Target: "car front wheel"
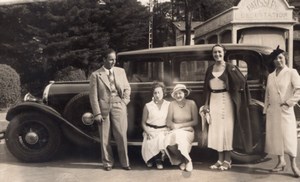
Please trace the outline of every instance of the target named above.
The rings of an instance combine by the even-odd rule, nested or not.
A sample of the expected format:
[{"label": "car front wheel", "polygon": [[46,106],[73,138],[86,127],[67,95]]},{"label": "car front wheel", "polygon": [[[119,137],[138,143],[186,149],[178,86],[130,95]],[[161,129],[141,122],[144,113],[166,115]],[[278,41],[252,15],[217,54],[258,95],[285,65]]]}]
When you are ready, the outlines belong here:
[{"label": "car front wheel", "polygon": [[34,112],[29,112],[25,113],[22,113],[14,117],[10,122],[7,128],[5,135],[6,144],[9,151],[18,159],[24,162],[41,162],[50,160],[59,150],[61,143],[61,132],[56,122],[55,122],[48,117],[42,114]]}]

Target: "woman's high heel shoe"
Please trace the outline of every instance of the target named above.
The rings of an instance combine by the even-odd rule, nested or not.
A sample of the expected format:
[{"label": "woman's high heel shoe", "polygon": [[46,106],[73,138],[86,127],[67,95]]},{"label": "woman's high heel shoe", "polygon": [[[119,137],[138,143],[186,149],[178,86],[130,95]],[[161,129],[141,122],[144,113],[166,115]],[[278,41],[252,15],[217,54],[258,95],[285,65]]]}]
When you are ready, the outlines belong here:
[{"label": "woman's high heel shoe", "polygon": [[300,170],[296,167],[298,166],[292,166],[292,170],[294,174],[294,177],[299,178],[300,176]]},{"label": "woman's high heel shoe", "polygon": [[285,166],[286,168],[286,163],[281,163],[283,164],[278,164],[275,168],[271,169],[271,172],[275,172],[284,171]]}]

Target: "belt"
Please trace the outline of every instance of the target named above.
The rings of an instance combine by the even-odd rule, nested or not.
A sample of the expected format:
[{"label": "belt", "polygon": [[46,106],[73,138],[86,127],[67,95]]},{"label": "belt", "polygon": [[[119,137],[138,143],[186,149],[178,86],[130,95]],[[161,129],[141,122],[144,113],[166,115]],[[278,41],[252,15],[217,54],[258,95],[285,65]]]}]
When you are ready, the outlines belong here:
[{"label": "belt", "polygon": [[147,126],[157,129],[161,128],[165,128],[166,126],[167,125],[159,126],[146,123]]},{"label": "belt", "polygon": [[211,90],[212,93],[218,93],[227,92],[227,90],[225,89],[220,89],[218,90]]}]

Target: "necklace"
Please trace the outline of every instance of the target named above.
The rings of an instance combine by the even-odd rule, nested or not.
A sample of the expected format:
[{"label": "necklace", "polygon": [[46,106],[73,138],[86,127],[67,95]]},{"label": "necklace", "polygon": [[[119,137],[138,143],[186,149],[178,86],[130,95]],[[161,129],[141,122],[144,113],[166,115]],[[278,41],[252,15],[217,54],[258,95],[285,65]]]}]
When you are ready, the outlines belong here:
[{"label": "necklace", "polygon": [[163,100],[155,100],[154,98],[154,103],[157,104],[162,104]]},{"label": "necklace", "polygon": [[186,107],[185,106],[186,102],[182,101],[184,102],[179,103],[178,101],[177,103],[180,108]]}]

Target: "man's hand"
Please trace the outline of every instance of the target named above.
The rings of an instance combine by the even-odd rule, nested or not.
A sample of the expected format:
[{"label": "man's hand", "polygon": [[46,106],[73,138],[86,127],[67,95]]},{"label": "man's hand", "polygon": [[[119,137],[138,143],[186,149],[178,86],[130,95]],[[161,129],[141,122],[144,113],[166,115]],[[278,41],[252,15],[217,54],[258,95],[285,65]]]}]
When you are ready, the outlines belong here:
[{"label": "man's hand", "polygon": [[98,124],[102,124],[103,119],[102,115],[97,115],[94,119]]},{"label": "man's hand", "polygon": [[289,105],[285,102],[279,105],[282,107],[283,106],[289,107]]}]

